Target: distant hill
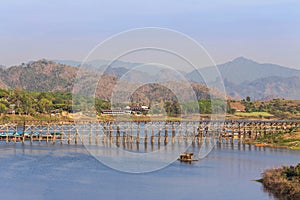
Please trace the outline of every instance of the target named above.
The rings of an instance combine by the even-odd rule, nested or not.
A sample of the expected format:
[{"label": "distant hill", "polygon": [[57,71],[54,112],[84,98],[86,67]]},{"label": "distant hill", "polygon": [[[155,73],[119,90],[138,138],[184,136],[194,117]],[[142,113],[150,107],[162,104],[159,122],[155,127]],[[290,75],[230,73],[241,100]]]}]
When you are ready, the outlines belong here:
[{"label": "distant hill", "polygon": [[4,70],[0,70],[0,79],[3,83],[11,88],[21,88],[25,90],[40,91],[47,91],[51,92],[58,91],[71,91],[73,84],[74,78],[76,77],[77,69],[73,67],[58,64],[54,62],[43,59],[38,61],[28,63],[28,64],[17,66],[13,66]]},{"label": "distant hill", "polygon": [[[300,99],[300,88],[296,82],[300,76],[300,70],[285,67],[273,64],[259,63],[243,57],[239,57],[231,61],[223,64],[217,65],[217,67],[224,82],[225,88],[228,95],[235,99],[242,99],[248,96],[257,99],[267,99],[271,97],[279,97],[289,99]],[[214,69],[211,67],[206,67],[190,72],[185,76],[191,81],[203,83],[203,79],[199,75],[198,71],[205,75],[205,77],[210,77],[206,74],[214,73]],[[208,81],[212,82],[215,81],[208,78]]]},{"label": "distant hill", "polygon": [[113,74],[119,77],[123,76],[123,75],[129,71],[127,68],[122,67],[114,68],[110,66],[108,66],[104,72],[104,74]]},{"label": "distant hill", "polygon": [[[134,75],[142,77],[144,78],[139,78],[143,81],[145,79],[150,80],[157,79],[157,77],[161,74],[160,72],[161,68],[153,65],[144,65],[143,63],[139,63],[129,62],[119,60],[112,62],[111,62],[107,60],[91,60],[93,61],[89,61],[85,62],[83,67],[89,70],[94,70],[107,74],[113,74],[119,77],[123,76],[125,74],[130,71],[130,77],[133,73]],[[69,60],[52,60],[55,62],[59,64],[70,65],[68,66],[78,67],[82,65],[83,64],[79,61]],[[135,79],[139,79],[136,76]]]},{"label": "distant hill", "polygon": [[284,67],[279,65],[264,63],[259,63],[243,57],[239,57],[230,62],[220,65],[218,65],[218,69],[219,69],[223,77],[230,81],[234,83],[242,83],[246,81],[250,82],[258,79],[276,76],[282,77],[299,76],[300,76],[300,70]]},{"label": "distant hill", "polygon": [[[257,99],[270,99],[270,97],[277,98],[294,99],[300,99],[300,76],[282,77],[277,76],[273,76],[271,77],[263,78],[252,81],[253,82],[246,83],[239,85],[238,90],[235,87],[234,90],[235,90],[240,94],[242,98],[246,98],[244,97],[249,96],[252,98]],[[226,87],[228,92],[230,91],[229,87]]]},{"label": "distant hill", "polygon": [[66,65],[75,67],[79,67],[81,64],[81,62],[80,61],[70,60],[50,60],[58,64]]},{"label": "distant hill", "polygon": [[7,67],[3,65],[0,65],[0,69],[6,69]]},{"label": "distant hill", "polygon": [[[300,76],[300,70],[285,67],[278,65],[273,64],[259,63],[243,57],[239,57],[227,63],[217,65],[217,66],[223,78],[231,82],[236,84],[240,84],[244,82],[248,82],[253,81],[257,79],[265,78],[275,76],[285,77],[296,76]],[[206,67],[198,69],[201,73],[206,74],[213,72],[213,67]],[[193,81],[193,80],[197,81],[196,77],[198,72],[195,70],[187,74],[187,77]]]},{"label": "distant hill", "polygon": [[79,61],[69,60],[52,60],[55,62],[59,64],[61,64],[76,67],[81,67],[82,63],[83,65],[82,67],[86,68],[88,70],[93,70],[97,71],[101,73],[108,74],[113,74],[119,77],[123,76],[126,73],[130,70],[132,70],[137,66],[142,64],[138,63],[134,63],[121,61],[117,60],[117,61],[111,63],[110,61],[106,60],[94,60],[83,63]]},{"label": "distant hill", "polygon": [[62,64],[77,67],[81,66],[83,64],[85,68],[90,69],[91,69],[103,72],[108,66],[108,64],[110,68],[125,68],[129,70],[139,65],[141,65],[141,63],[135,63],[122,61],[118,60],[111,63],[111,61],[105,60],[93,60],[82,63],[82,61],[66,60],[52,60],[55,62],[59,64]]},{"label": "distant hill", "polygon": [[[0,87],[5,88],[17,88],[25,90],[44,92],[72,92],[74,83],[77,77],[78,67],[70,66],[66,64],[59,64],[53,61],[43,60],[34,61],[5,69],[0,69]],[[96,96],[101,99],[109,101],[111,100],[111,96],[115,86],[120,80],[120,76],[126,85],[135,87],[136,83],[150,83],[145,86],[143,90],[145,94],[137,92],[135,93],[134,98],[138,99],[142,102],[159,102],[164,99],[171,99],[173,94],[158,84],[155,85],[155,80],[159,80],[167,82],[180,80],[173,75],[168,71],[157,71],[158,74],[161,74],[161,77],[152,75],[152,76],[145,72],[135,70],[131,70],[128,74],[129,69],[121,67],[115,68],[109,66],[103,75],[99,71],[83,69],[85,73],[81,73],[79,88],[75,88],[77,92],[81,91],[80,94],[87,94],[91,91],[93,83],[99,83],[96,92]],[[207,89],[204,85],[198,84],[193,84],[197,98],[201,99],[210,97]],[[181,93],[185,96],[186,91],[182,88]],[[218,91],[214,91],[217,96]]]}]

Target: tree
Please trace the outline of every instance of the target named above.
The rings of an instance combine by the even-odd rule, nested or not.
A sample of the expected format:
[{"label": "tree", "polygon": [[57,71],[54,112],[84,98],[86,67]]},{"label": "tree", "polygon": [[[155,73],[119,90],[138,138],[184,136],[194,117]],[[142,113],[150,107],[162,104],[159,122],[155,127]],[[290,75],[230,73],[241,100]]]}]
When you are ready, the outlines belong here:
[{"label": "tree", "polygon": [[30,115],[32,111],[32,105],[33,101],[32,100],[29,96],[28,94],[23,94],[22,96],[21,103],[22,111],[27,115],[29,114]]},{"label": "tree", "polygon": [[111,106],[109,102],[97,99],[95,99],[95,107],[97,112],[100,113],[104,110],[111,109]]},{"label": "tree", "polygon": [[9,94],[7,90],[0,88],[0,98],[3,98],[8,96],[8,94]]},{"label": "tree", "polygon": [[0,103],[0,114],[4,113],[6,109],[6,106],[2,103]]},{"label": "tree", "polygon": [[49,113],[49,112],[52,107],[52,101],[51,101],[47,99],[43,98],[38,102],[38,108],[40,113]]},{"label": "tree", "polygon": [[247,103],[248,102],[252,101],[251,100],[251,99],[248,95],[246,98]]},{"label": "tree", "polygon": [[228,113],[231,114],[235,114],[236,110],[235,108],[230,108],[229,110],[228,108]]},{"label": "tree", "polygon": [[151,107],[150,112],[152,114],[163,114],[164,112],[163,108],[159,105],[155,105]]}]

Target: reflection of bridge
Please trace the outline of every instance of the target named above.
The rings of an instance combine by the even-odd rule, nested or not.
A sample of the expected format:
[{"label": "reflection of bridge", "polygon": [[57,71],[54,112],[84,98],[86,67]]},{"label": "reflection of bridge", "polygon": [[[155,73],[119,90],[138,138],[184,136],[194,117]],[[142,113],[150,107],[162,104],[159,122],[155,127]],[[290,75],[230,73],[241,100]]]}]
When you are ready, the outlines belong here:
[{"label": "reflection of bridge", "polygon": [[203,137],[211,136],[217,139],[228,138],[232,141],[236,139],[240,141],[244,141],[250,138],[256,138],[264,135],[282,132],[291,132],[297,128],[300,123],[300,121],[292,120],[254,121],[246,120],[204,121],[192,121],[170,122],[161,121],[151,122],[81,122],[74,123],[56,122],[40,122],[28,121],[20,123],[2,123],[0,126],[0,140],[8,142],[19,142],[28,143],[39,142],[69,144],[97,144],[101,142],[115,143],[117,145],[135,143],[140,144],[165,145],[171,142],[185,140],[194,143],[200,143]]}]

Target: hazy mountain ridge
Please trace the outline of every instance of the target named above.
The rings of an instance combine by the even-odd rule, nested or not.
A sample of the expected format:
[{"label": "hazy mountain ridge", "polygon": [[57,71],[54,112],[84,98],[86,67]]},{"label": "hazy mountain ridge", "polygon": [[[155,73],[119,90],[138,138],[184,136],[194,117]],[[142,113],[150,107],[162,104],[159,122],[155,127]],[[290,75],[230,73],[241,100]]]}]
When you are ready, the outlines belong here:
[{"label": "hazy mountain ridge", "polygon": [[[122,74],[127,73],[129,70],[125,68],[116,68],[108,67],[104,74],[94,70],[88,70],[84,68],[80,68],[63,64],[59,64],[53,61],[42,59],[17,66],[13,66],[4,70],[5,69],[0,69],[0,87],[5,88],[17,88],[25,90],[44,92],[73,92],[83,94],[94,94],[96,85],[97,87],[95,95],[100,99],[110,101],[115,88],[116,84],[122,84],[135,87],[138,82],[141,85],[148,83],[144,88],[146,92],[145,94],[139,93],[135,93],[134,98],[143,102],[152,101],[150,102],[160,101],[166,98],[169,99],[173,98],[172,93],[160,86],[155,87],[154,80],[158,77],[150,76],[145,72],[135,70],[132,70],[120,79],[119,74],[113,70],[119,69],[123,69]],[[193,88],[195,89],[196,96],[200,99],[209,97],[209,92],[205,85],[197,84],[193,84]],[[164,82],[173,81],[174,76],[172,74],[170,77],[167,76],[161,77]],[[180,93],[185,94],[186,92],[183,88]],[[219,91],[214,91],[217,96]],[[76,84],[76,88],[72,87]],[[170,74],[167,70],[166,73]],[[165,97],[169,95],[171,97]]]},{"label": "hazy mountain ridge", "polygon": [[243,97],[248,96],[250,96],[257,99],[265,98],[269,96],[275,96],[284,98],[289,99],[300,99],[300,76],[282,77],[277,76],[273,76],[271,77],[270,77],[258,79],[247,84],[243,84],[241,87],[243,88],[239,92]]},{"label": "hazy mountain ridge", "polygon": [[93,60],[84,62],[71,60],[52,60],[55,62],[59,64],[62,64],[77,67],[81,67],[81,66],[87,69],[97,70],[98,71],[103,72],[109,68],[124,68],[129,69],[129,70],[134,68],[137,66],[141,65],[141,63],[135,63],[117,60],[113,62],[106,60],[101,60],[97,59],[99,60]]},{"label": "hazy mountain ridge", "polygon": [[[249,96],[255,99],[264,99],[272,97],[279,97],[289,99],[300,99],[300,88],[297,82],[300,76],[300,70],[284,67],[279,65],[264,63],[259,63],[242,57],[238,57],[238,58],[226,63],[218,65],[217,66],[223,79],[226,91],[228,95],[235,99],[242,99]],[[214,69],[211,67],[205,67],[192,72],[188,73],[186,77],[192,81],[203,83],[203,78],[199,76],[199,72],[204,75],[214,73]],[[210,81],[215,81],[213,80],[207,80]]]},{"label": "hazy mountain ridge", "polygon": [[[287,77],[296,76],[300,76],[300,70],[294,69],[273,64],[265,63],[259,63],[243,57],[239,57],[235,59],[226,63],[217,65],[218,70],[219,70],[222,77],[233,83],[237,84],[241,84],[245,82],[248,83],[255,80],[274,76]],[[196,79],[199,71],[203,74],[213,73],[214,67],[205,67],[203,68],[199,68],[198,71],[195,70],[187,74],[188,78],[193,81],[198,81],[200,78]]]},{"label": "hazy mountain ridge", "polygon": [[281,66],[279,65],[267,63],[259,63],[243,57],[238,57],[232,61],[219,65],[218,64],[218,68],[223,77],[225,77],[232,82],[237,83],[249,82],[259,79],[267,77],[279,76],[281,77],[300,76],[300,70],[290,68]]},{"label": "hazy mountain ridge", "polygon": [[0,65],[0,69],[6,69],[7,67],[3,65]]},{"label": "hazy mountain ridge", "polygon": [[[289,99],[300,99],[300,70],[294,69],[272,64],[258,63],[242,57],[240,57],[228,62],[217,66],[223,79],[227,94],[234,99],[242,99],[249,95],[253,99],[268,99],[272,97],[277,97]],[[7,68],[0,68],[0,87],[5,88],[14,88],[18,87],[26,90],[45,91],[71,91],[78,70],[82,62],[67,60],[69,61],[60,61],[61,64],[52,61],[48,61],[44,60],[35,61],[20,65]],[[87,61],[86,71],[86,78],[88,82],[94,81],[101,76],[103,70],[106,76],[103,80],[99,82],[101,89],[99,94],[101,98],[109,99],[110,89],[120,78],[125,81],[129,81],[143,83],[148,83],[160,81],[168,81],[183,80],[185,74],[181,77],[174,73],[168,69],[160,69],[155,66],[150,66],[139,68],[140,63],[133,63],[118,61],[107,67],[108,61],[103,60]],[[196,70],[185,75],[185,77],[193,82],[204,83]],[[214,72],[211,67],[198,69],[203,74]],[[68,64],[77,65],[75,66],[69,66]],[[211,82],[216,80],[207,80]]]}]

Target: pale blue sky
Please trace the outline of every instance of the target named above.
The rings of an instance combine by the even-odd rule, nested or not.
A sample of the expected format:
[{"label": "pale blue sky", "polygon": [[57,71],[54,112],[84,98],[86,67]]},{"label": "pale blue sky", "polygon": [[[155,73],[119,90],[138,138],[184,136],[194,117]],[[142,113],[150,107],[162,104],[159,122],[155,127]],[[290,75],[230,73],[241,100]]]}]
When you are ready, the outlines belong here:
[{"label": "pale blue sky", "polygon": [[244,56],[260,62],[269,62],[290,67],[300,68],[300,1],[294,0],[246,0],[242,1],[228,0],[209,0],[205,1],[199,0],[153,0],[149,1],[133,0],[126,0],[122,1],[112,0],[105,1],[87,0],[0,0],[0,63],[8,66],[41,58],[54,59],[67,59],[82,60],[93,47],[108,37],[121,31],[134,28],[154,26],[174,29],[192,37],[204,46],[217,63],[225,62],[239,56]]}]

